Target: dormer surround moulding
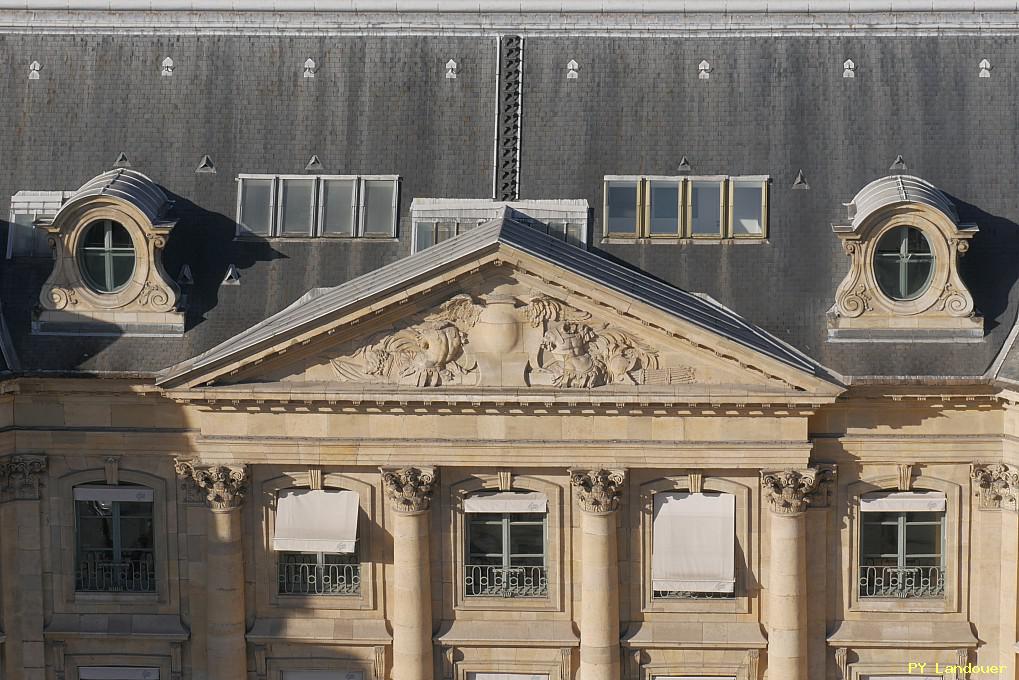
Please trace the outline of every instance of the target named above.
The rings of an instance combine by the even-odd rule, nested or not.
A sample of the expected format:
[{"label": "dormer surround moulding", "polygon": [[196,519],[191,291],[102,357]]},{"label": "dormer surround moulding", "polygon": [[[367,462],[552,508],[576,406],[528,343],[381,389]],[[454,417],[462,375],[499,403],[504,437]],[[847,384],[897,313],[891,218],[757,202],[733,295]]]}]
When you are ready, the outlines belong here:
[{"label": "dormer surround moulding", "polygon": [[891,175],[867,184],[847,205],[849,224],[832,226],[850,260],[850,270],[836,290],[834,303],[828,313],[828,335],[830,341],[896,342],[978,341],[984,334],[983,319],[975,312],[973,299],[959,272],[959,257],[969,249],[969,241],[978,231],[977,225],[960,222],[955,206],[943,192],[925,180],[907,175]]},{"label": "dormer surround moulding", "polygon": [[173,205],[164,192],[147,176],[127,168],[117,168],[89,180],[69,198],[50,223],[39,227],[46,229],[55,260],[54,268],[40,292],[39,307],[33,320],[33,332],[39,334],[76,335],[140,335],[179,336],[184,331],[184,313],[177,309],[181,290],[163,268],[163,249],[176,222],[167,215]]}]

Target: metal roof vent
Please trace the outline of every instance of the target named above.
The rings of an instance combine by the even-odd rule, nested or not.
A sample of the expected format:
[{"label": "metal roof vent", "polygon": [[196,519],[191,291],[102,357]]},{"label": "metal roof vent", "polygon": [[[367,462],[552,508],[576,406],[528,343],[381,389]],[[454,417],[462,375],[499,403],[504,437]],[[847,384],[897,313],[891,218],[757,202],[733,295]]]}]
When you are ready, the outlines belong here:
[{"label": "metal roof vent", "polygon": [[978,66],[980,70],[979,71],[979,78],[990,78],[991,64],[986,58],[981,60]]},{"label": "metal roof vent", "polygon": [[578,79],[579,75],[579,64],[575,60],[571,59],[567,65],[567,79]]},{"label": "metal roof vent", "polygon": [[172,76],[175,67],[174,62],[170,57],[166,57],[161,64],[161,76],[166,77]]},{"label": "metal roof vent", "polygon": [[677,172],[680,174],[689,174],[692,172],[692,168],[686,156],[683,156],[677,168]]},{"label": "metal roof vent", "polygon": [[121,152],[117,157],[112,167],[119,168],[128,168],[132,166],[125,152]]},{"label": "metal roof vent", "polygon": [[897,155],[895,160],[889,168],[889,170],[898,171],[903,171],[908,169],[906,164],[901,154]]},{"label": "metal roof vent", "polygon": [[709,62],[706,60],[702,60],[698,66],[698,79],[706,80],[710,78],[711,67]]},{"label": "metal roof vent", "polygon": [[196,173],[215,174],[216,170],[210,155],[204,155],[195,171]]},{"label": "metal roof vent", "polygon": [[38,80],[40,77],[40,73],[42,66],[38,61],[32,61],[30,65],[30,71],[28,77],[29,80]]},{"label": "metal roof vent", "polygon": [[304,63],[303,78],[314,78],[316,73],[316,62],[309,57]]},{"label": "metal roof vent", "polygon": [[456,62],[451,58],[445,65],[446,72],[444,76],[448,79],[456,79],[458,74],[458,66]]},{"label": "metal roof vent", "polygon": [[239,271],[234,264],[230,264],[224,277],[221,283],[224,286],[239,286],[241,277]]},{"label": "metal roof vent", "polygon": [[855,78],[856,65],[851,59],[847,59],[843,65],[843,78]]},{"label": "metal roof vent", "polygon": [[316,155],[312,155],[305,168],[305,171],[310,172],[315,172],[323,170],[323,166],[318,156]]},{"label": "metal roof vent", "polygon": [[806,190],[810,188],[806,180],[802,169],[800,169],[797,174],[792,185],[792,190]]}]

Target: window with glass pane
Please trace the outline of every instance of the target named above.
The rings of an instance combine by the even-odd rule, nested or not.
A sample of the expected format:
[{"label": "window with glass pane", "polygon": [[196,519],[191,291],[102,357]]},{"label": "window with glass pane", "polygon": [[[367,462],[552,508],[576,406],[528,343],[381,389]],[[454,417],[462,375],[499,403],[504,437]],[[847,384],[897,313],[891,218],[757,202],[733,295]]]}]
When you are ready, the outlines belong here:
[{"label": "window with glass pane", "polygon": [[309,595],[358,595],[360,591],[361,565],[357,553],[314,553],[279,551],[277,555],[278,563],[278,594]]},{"label": "window with glass pane", "polygon": [[396,183],[392,180],[364,180],[363,185],[364,195],[363,206],[363,235],[368,236],[395,236],[395,209]]},{"label": "window with glass pane", "polygon": [[732,199],[732,232],[734,236],[761,236],[764,232],[764,205],[763,198],[764,186],[762,182],[733,180]]},{"label": "window with glass pane", "polygon": [[241,207],[239,221],[248,232],[261,235],[269,235],[272,222],[272,212],[271,208],[273,180],[268,178],[265,179],[241,179]]},{"label": "window with glass pane", "polygon": [[548,593],[546,556],[546,515],[542,513],[479,513],[467,515],[467,541],[464,585],[466,597],[486,596],[491,597],[545,597]]},{"label": "window with glass pane", "polygon": [[921,231],[913,227],[901,226],[890,230],[881,237],[876,248],[874,264],[874,274],[881,291],[893,300],[909,300],[918,297],[928,288],[934,269],[934,258],[929,242]]},{"label": "window with glass pane", "polygon": [[649,190],[650,196],[650,216],[649,231],[651,235],[678,235],[680,228],[680,183],[675,181],[651,181]]},{"label": "window with glass pane", "polygon": [[295,236],[312,236],[315,179],[293,179],[285,178],[280,180],[280,235]]},{"label": "window with glass pane", "polygon": [[75,587],[78,592],[154,592],[156,587],[153,538],[153,502],[102,501],[98,500],[76,500],[76,560]]},{"label": "window with glass pane", "polygon": [[48,235],[45,229],[33,227],[33,222],[38,219],[53,216],[33,213],[13,213],[11,219],[8,238],[10,239],[9,251],[12,256],[47,257],[52,257],[52,253],[48,243]]},{"label": "window with glass pane", "polygon": [[322,211],[320,233],[331,236],[354,236],[354,202],[355,180],[350,179],[342,180],[323,180],[321,189],[322,193]]},{"label": "window with glass pane", "polygon": [[606,220],[607,232],[611,234],[636,234],[638,225],[638,181],[612,181],[606,183]]},{"label": "window with glass pane", "polygon": [[945,512],[864,512],[862,516],[861,532],[859,593],[861,597],[908,598],[944,598],[945,570],[944,549],[945,527]]},{"label": "window with glass pane", "polygon": [[691,181],[690,194],[691,232],[692,236],[721,236],[721,183],[717,181]]},{"label": "window with glass pane", "polygon": [[90,224],[85,228],[79,253],[79,257],[86,282],[95,290],[102,293],[114,292],[128,283],[134,271],[135,263],[135,252],[133,242],[129,233],[120,223],[110,220],[99,220]]}]

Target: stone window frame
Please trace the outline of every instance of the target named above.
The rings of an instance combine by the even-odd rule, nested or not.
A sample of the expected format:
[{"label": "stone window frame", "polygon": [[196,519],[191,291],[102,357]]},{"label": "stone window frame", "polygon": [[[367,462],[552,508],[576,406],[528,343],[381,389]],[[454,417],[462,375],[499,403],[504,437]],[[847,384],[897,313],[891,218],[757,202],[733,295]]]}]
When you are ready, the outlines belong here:
[{"label": "stone window frame", "polygon": [[491,660],[454,661],[452,680],[470,680],[470,673],[489,673],[535,675],[546,675],[549,680],[557,680],[569,677],[568,673],[564,672],[564,660],[554,661],[529,661],[500,659],[497,652],[494,652]]},{"label": "stone window frame", "polygon": [[377,680],[372,661],[351,656],[333,657],[298,657],[272,656],[266,658],[266,680],[284,680],[285,671],[311,671],[342,672],[347,671],[360,672],[363,680]]},{"label": "stone window frame", "polygon": [[171,680],[173,676],[172,669],[172,659],[170,655],[139,653],[128,652],[123,654],[102,653],[96,654],[82,654],[65,652],[62,660],[67,680],[79,680],[79,669],[93,667],[115,667],[119,666],[134,667],[154,667],[159,669],[159,680]]},{"label": "stone window frame", "polygon": [[[602,182],[602,242],[707,243],[760,243],[769,240],[770,187],[771,175],[604,175]],[[761,184],[762,196],[761,208],[762,230],[760,234],[735,234],[733,228],[733,216],[734,190],[736,182],[757,182]],[[696,235],[692,233],[692,188],[694,182],[711,182],[719,184],[720,229],[718,234],[702,234]],[[613,182],[635,182],[637,186],[637,222],[634,232],[611,232],[608,226],[608,185]],[[652,234],[650,230],[651,186],[653,182],[676,182],[678,186],[678,223],[676,233]]]},{"label": "stone window frame", "polygon": [[842,574],[849,574],[849,580],[843,587],[843,592],[847,597],[847,612],[885,612],[892,613],[909,612],[954,614],[962,611],[961,607],[968,597],[968,579],[969,559],[968,550],[963,550],[963,529],[969,518],[963,499],[962,487],[957,483],[921,472],[912,481],[909,491],[940,491],[946,494],[946,505],[944,539],[945,581],[945,595],[943,599],[909,598],[882,599],[859,597],[859,580],[862,520],[860,506],[860,497],[871,493],[885,491],[901,491],[899,477],[890,475],[869,476],[847,485],[845,506],[849,525],[848,557],[851,562],[847,571],[843,562]]},{"label": "stone window frame", "polygon": [[377,518],[374,488],[371,484],[339,472],[322,472],[322,490],[350,490],[359,495],[358,546],[361,568],[361,590],[359,596],[279,594],[277,586],[278,563],[276,553],[272,548],[278,492],[287,489],[312,489],[311,474],[307,472],[286,472],[261,482],[261,502],[258,509],[264,540],[257,550],[256,569],[256,589],[260,602],[270,607],[287,609],[300,608],[326,610],[352,610],[369,611],[377,609],[376,582],[376,566],[378,562],[371,530]]},{"label": "stone window frame", "polygon": [[[863,663],[856,662],[848,664],[846,680],[864,680],[874,675],[893,676],[902,676],[903,680],[907,680],[911,677],[917,677],[916,673],[912,676],[904,670],[902,662],[884,663],[875,662]],[[945,671],[941,674],[934,674],[933,667],[919,677],[929,676],[942,677],[946,680],[958,680],[954,672]],[[936,659],[932,655],[922,656],[918,655],[919,660],[927,661],[929,657],[932,665]],[[956,664],[957,660],[951,661],[939,661],[943,667],[947,664]]]},{"label": "stone window frame", "polygon": [[714,663],[710,664],[676,663],[661,661],[641,665],[637,680],[656,680],[656,678],[697,678],[717,676],[721,679],[732,677],[738,680],[757,680],[756,676],[751,678],[751,667],[745,663]]},{"label": "stone window frame", "polygon": [[176,551],[171,552],[169,519],[176,519],[176,513],[167,506],[173,500],[168,497],[166,480],[158,476],[137,470],[118,468],[116,480],[143,486],[153,491],[153,549],[156,571],[156,592],[138,593],[90,591],[82,592],[75,591],[76,524],[73,488],[85,484],[109,485],[111,481],[101,467],[67,474],[57,481],[59,496],[54,500],[59,506],[61,545],[59,561],[61,577],[54,580],[54,600],[79,609],[83,605],[94,605],[99,613],[120,613],[123,607],[138,607],[150,614],[151,604],[170,605],[179,598],[176,568],[171,582],[171,562],[177,562]]},{"label": "stone window frame", "polygon": [[[451,485],[448,500],[450,521],[445,525],[451,528],[449,538],[452,561],[452,589],[453,609],[457,611],[564,611],[564,580],[567,567],[565,550],[566,536],[564,529],[570,520],[563,487],[553,482],[529,475],[513,475],[511,488],[501,488],[498,475],[479,474]],[[546,553],[548,593],[546,598],[465,597],[464,590],[467,524],[463,504],[464,498],[478,491],[508,491],[531,491],[544,493],[548,500],[546,519]]]},{"label": "stone window frame", "polygon": [[639,527],[635,560],[639,562],[631,567],[639,571],[638,596],[642,612],[678,613],[683,612],[745,614],[750,612],[753,586],[756,582],[754,575],[758,571],[755,567],[760,552],[759,532],[753,529],[751,514],[754,500],[753,488],[747,484],[727,478],[703,476],[701,490],[733,494],[735,498],[735,537],[737,553],[734,594],[734,598],[688,599],[654,599],[652,591],[652,542],[654,494],[666,492],[691,492],[690,475],[669,475],[642,483],[639,488],[639,503],[632,505],[630,526]]}]

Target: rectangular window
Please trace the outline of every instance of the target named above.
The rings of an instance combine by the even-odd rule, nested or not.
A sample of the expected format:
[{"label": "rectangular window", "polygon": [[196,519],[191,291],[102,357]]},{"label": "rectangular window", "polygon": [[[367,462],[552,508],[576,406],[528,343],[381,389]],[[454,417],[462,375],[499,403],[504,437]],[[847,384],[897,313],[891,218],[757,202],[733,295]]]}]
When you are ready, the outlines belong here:
[{"label": "rectangular window", "polygon": [[733,597],[735,580],[735,495],[712,492],[700,493],[668,492],[655,494],[652,533],[652,594],[655,599]]},{"label": "rectangular window", "polygon": [[[520,504],[513,504],[513,499],[499,501],[504,512],[478,512],[468,509],[464,585],[466,597],[548,597],[546,547],[546,512],[520,512],[539,508],[530,497],[541,494],[498,494],[502,496],[521,496]],[[484,505],[472,510],[485,510]]]},{"label": "rectangular window", "polygon": [[240,175],[237,208],[238,236],[246,234],[270,237],[395,237],[397,216],[399,178],[394,176],[314,176]]},{"label": "rectangular window", "polygon": [[76,560],[75,589],[80,592],[154,592],[156,583],[155,575],[152,490],[145,487],[124,484],[116,486],[86,485],[74,487],[76,527]]},{"label": "rectangular window", "polygon": [[10,206],[7,249],[6,254],[7,258],[18,257],[40,257],[51,258],[53,254],[48,244],[48,234],[44,228],[34,226],[35,221],[48,222],[54,218],[71,192],[55,191],[19,191],[11,197]]},{"label": "rectangular window", "polygon": [[937,510],[917,510],[918,494],[930,506],[930,494],[903,493],[873,494],[861,498],[861,515],[859,596],[871,598],[943,598],[945,582],[945,531],[946,513],[943,507]]},{"label": "rectangular window", "polygon": [[681,232],[680,209],[681,211],[680,181],[661,181],[653,180],[648,182],[650,199],[650,213],[648,222],[650,235],[654,236],[659,235],[678,236]]},{"label": "rectangular window", "polygon": [[278,593],[285,595],[359,595],[361,567],[357,551],[357,535],[360,503],[358,494],[352,491],[337,490],[285,489],[278,494],[273,546],[278,558]]},{"label": "rectangular window", "polygon": [[358,671],[324,670],[289,670],[282,673],[283,680],[363,680],[363,673]]},{"label": "rectangular window", "polygon": [[640,212],[638,203],[639,187],[639,181],[607,181],[605,191],[606,203],[605,210],[607,234],[636,235],[638,231],[638,216]]},{"label": "rectangular window", "polygon": [[159,680],[159,669],[155,667],[139,667],[121,666],[93,667],[78,667],[78,680]]},{"label": "rectangular window", "polygon": [[690,234],[694,237],[722,237],[721,216],[722,183],[718,181],[700,181],[696,180],[690,182],[689,214]]},{"label": "rectangular window", "polygon": [[430,221],[419,221],[415,223],[415,253],[471,230],[483,222],[470,219],[458,220],[450,219]]},{"label": "rectangular window", "polygon": [[760,237],[765,235],[767,208],[766,199],[768,183],[758,180],[749,180],[735,179],[730,181],[730,202],[732,233],[734,237]]}]

